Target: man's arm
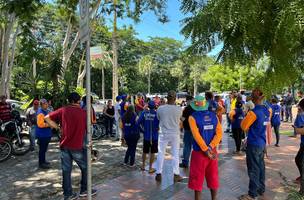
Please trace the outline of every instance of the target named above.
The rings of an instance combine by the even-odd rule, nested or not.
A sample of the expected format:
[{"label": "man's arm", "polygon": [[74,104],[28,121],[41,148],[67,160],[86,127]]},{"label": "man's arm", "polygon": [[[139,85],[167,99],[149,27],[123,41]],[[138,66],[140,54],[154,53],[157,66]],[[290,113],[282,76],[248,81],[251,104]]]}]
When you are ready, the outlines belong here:
[{"label": "man's arm", "polygon": [[189,123],[192,134],[194,139],[197,143],[203,152],[204,152],[208,151],[208,147],[203,139],[200,134],[195,120],[191,115],[189,118]]},{"label": "man's arm", "polygon": [[44,116],[44,120],[48,123],[50,127],[55,129],[59,129],[59,127],[57,123],[52,120],[51,119],[49,115],[48,114],[45,118]]},{"label": "man's arm", "polygon": [[243,131],[247,132],[252,124],[254,123],[257,118],[254,112],[253,111],[249,111],[245,118],[243,119],[241,123],[241,127]]},{"label": "man's arm", "polygon": [[209,145],[213,150],[216,146],[218,146],[220,142],[222,139],[223,132],[221,123],[220,122],[218,118],[217,119],[218,121],[216,129],[216,133],[213,139]]}]

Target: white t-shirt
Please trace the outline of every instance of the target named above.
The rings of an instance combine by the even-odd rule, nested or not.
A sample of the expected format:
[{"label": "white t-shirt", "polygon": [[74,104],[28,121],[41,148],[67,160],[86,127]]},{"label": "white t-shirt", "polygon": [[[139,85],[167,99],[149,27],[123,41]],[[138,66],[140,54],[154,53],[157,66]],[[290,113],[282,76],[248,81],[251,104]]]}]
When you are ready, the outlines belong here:
[{"label": "white t-shirt", "polygon": [[116,121],[118,121],[120,116],[120,108],[121,110],[120,104],[118,101],[115,105],[114,109],[115,111],[115,116],[114,116]]},{"label": "white t-shirt", "polygon": [[179,106],[174,105],[170,105],[166,104],[159,107],[157,111],[157,116],[160,122],[160,133],[165,134],[179,134],[179,128],[180,120],[182,116],[182,108]]}]

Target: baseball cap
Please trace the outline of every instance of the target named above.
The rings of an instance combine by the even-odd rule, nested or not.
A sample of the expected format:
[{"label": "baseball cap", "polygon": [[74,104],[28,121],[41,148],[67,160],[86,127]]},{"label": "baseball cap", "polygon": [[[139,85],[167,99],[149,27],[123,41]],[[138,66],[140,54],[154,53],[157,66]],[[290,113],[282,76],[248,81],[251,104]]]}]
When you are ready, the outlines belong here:
[{"label": "baseball cap", "polygon": [[40,99],[40,103],[43,104],[45,104],[49,102],[45,99]]},{"label": "baseball cap", "polygon": [[39,101],[38,100],[34,100],[33,103],[33,105],[39,105]]}]

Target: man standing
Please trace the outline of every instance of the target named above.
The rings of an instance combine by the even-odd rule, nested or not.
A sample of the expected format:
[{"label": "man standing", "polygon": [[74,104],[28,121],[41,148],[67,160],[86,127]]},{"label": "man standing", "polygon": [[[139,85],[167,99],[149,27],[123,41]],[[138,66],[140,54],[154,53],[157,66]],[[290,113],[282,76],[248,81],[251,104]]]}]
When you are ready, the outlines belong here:
[{"label": "man standing", "polygon": [[117,96],[116,98],[116,102],[114,108],[115,112],[115,116],[113,117],[115,117],[116,133],[116,141],[117,141],[121,140],[121,136],[120,121],[121,120],[120,117],[121,108],[120,105],[121,100],[121,96]]},{"label": "man standing", "polygon": [[174,182],[179,182],[183,179],[179,174],[179,159],[180,137],[180,129],[179,125],[182,114],[182,110],[181,107],[175,105],[176,99],[176,91],[169,91],[167,96],[167,100],[168,100],[167,104],[159,107],[157,113],[158,118],[160,122],[160,128],[159,141],[157,161],[156,181],[161,181],[161,174],[163,169],[163,165],[165,153],[166,148],[169,143],[171,143],[171,150],[173,158],[173,164]]},{"label": "man standing", "polygon": [[208,110],[209,105],[205,98],[200,96],[196,96],[194,101],[190,106],[196,111],[189,118],[189,122],[192,133],[194,138],[193,149],[191,156],[191,160],[189,178],[188,187],[193,190],[195,194],[195,200],[201,200],[201,192],[203,188],[204,178],[207,182],[207,185],[211,192],[211,196],[212,200],[216,200],[217,192],[219,185],[217,151],[216,149],[220,142],[222,138],[222,128],[221,124],[219,120],[214,112]]},{"label": "man standing", "polygon": [[289,93],[288,91],[287,96],[285,100],[286,112],[285,116],[286,114],[286,120],[284,121],[288,122],[289,119],[291,123],[293,119],[292,112],[292,105],[294,100],[290,92]]},{"label": "man standing", "polygon": [[6,102],[6,98],[7,99],[5,95],[2,95],[0,98],[0,120],[2,120],[2,122],[6,122],[12,120],[12,118],[11,114],[12,108],[10,104]]},{"label": "man standing", "polygon": [[247,114],[241,124],[241,128],[248,133],[247,143],[246,158],[247,167],[249,179],[249,189],[248,194],[242,196],[238,199],[243,200],[253,200],[259,196],[263,196],[265,189],[265,168],[264,155],[266,144],[266,128],[270,121],[270,113],[267,107],[263,105],[263,101],[264,95],[259,89],[252,90],[252,99],[255,105],[255,108]]},{"label": "man standing", "polygon": [[225,132],[229,133],[231,129],[230,130],[231,126],[231,122],[230,119],[229,114],[231,110],[231,104],[232,94],[230,91],[229,95],[226,96],[225,101],[226,118],[226,123],[227,125],[226,130]]},{"label": "man standing", "polygon": [[190,104],[193,99],[193,97],[192,96],[188,96],[186,97],[187,105],[183,111],[182,117],[184,133],[183,140],[184,147],[183,148],[183,159],[181,164],[180,165],[181,168],[188,168],[189,162],[189,158],[191,153],[193,138],[190,128],[188,120],[190,115],[194,112]]},{"label": "man standing", "polygon": [[38,100],[34,100],[33,102],[33,106],[29,108],[26,112],[27,123],[29,127],[30,143],[31,143],[30,146],[31,146],[30,149],[32,151],[34,151],[35,147],[35,140],[36,136],[35,135],[35,131],[37,124],[37,114],[36,114],[38,110],[39,106],[39,102]]},{"label": "man standing", "polygon": [[[69,105],[61,108],[51,113],[45,117],[46,122],[53,128],[59,129],[59,125],[54,122],[59,122],[61,129],[62,136],[60,144],[62,169],[63,181],[62,185],[64,192],[64,199],[66,200],[77,199],[77,194],[72,192],[71,174],[72,170],[73,160],[76,162],[80,169],[82,175],[81,180],[81,184],[80,197],[87,197],[87,160],[85,142],[84,140],[86,135],[86,111],[80,108],[80,95],[74,92],[68,96]],[[98,192],[96,190],[92,190],[92,196]]]}]

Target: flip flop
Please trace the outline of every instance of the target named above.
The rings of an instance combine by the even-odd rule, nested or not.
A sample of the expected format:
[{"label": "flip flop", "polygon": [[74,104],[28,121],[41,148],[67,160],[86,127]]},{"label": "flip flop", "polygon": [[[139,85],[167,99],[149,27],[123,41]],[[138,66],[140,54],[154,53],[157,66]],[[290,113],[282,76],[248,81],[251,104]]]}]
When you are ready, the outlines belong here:
[{"label": "flip flop", "polygon": [[156,169],[152,168],[150,170],[149,168],[149,173],[152,174],[156,172]]}]

